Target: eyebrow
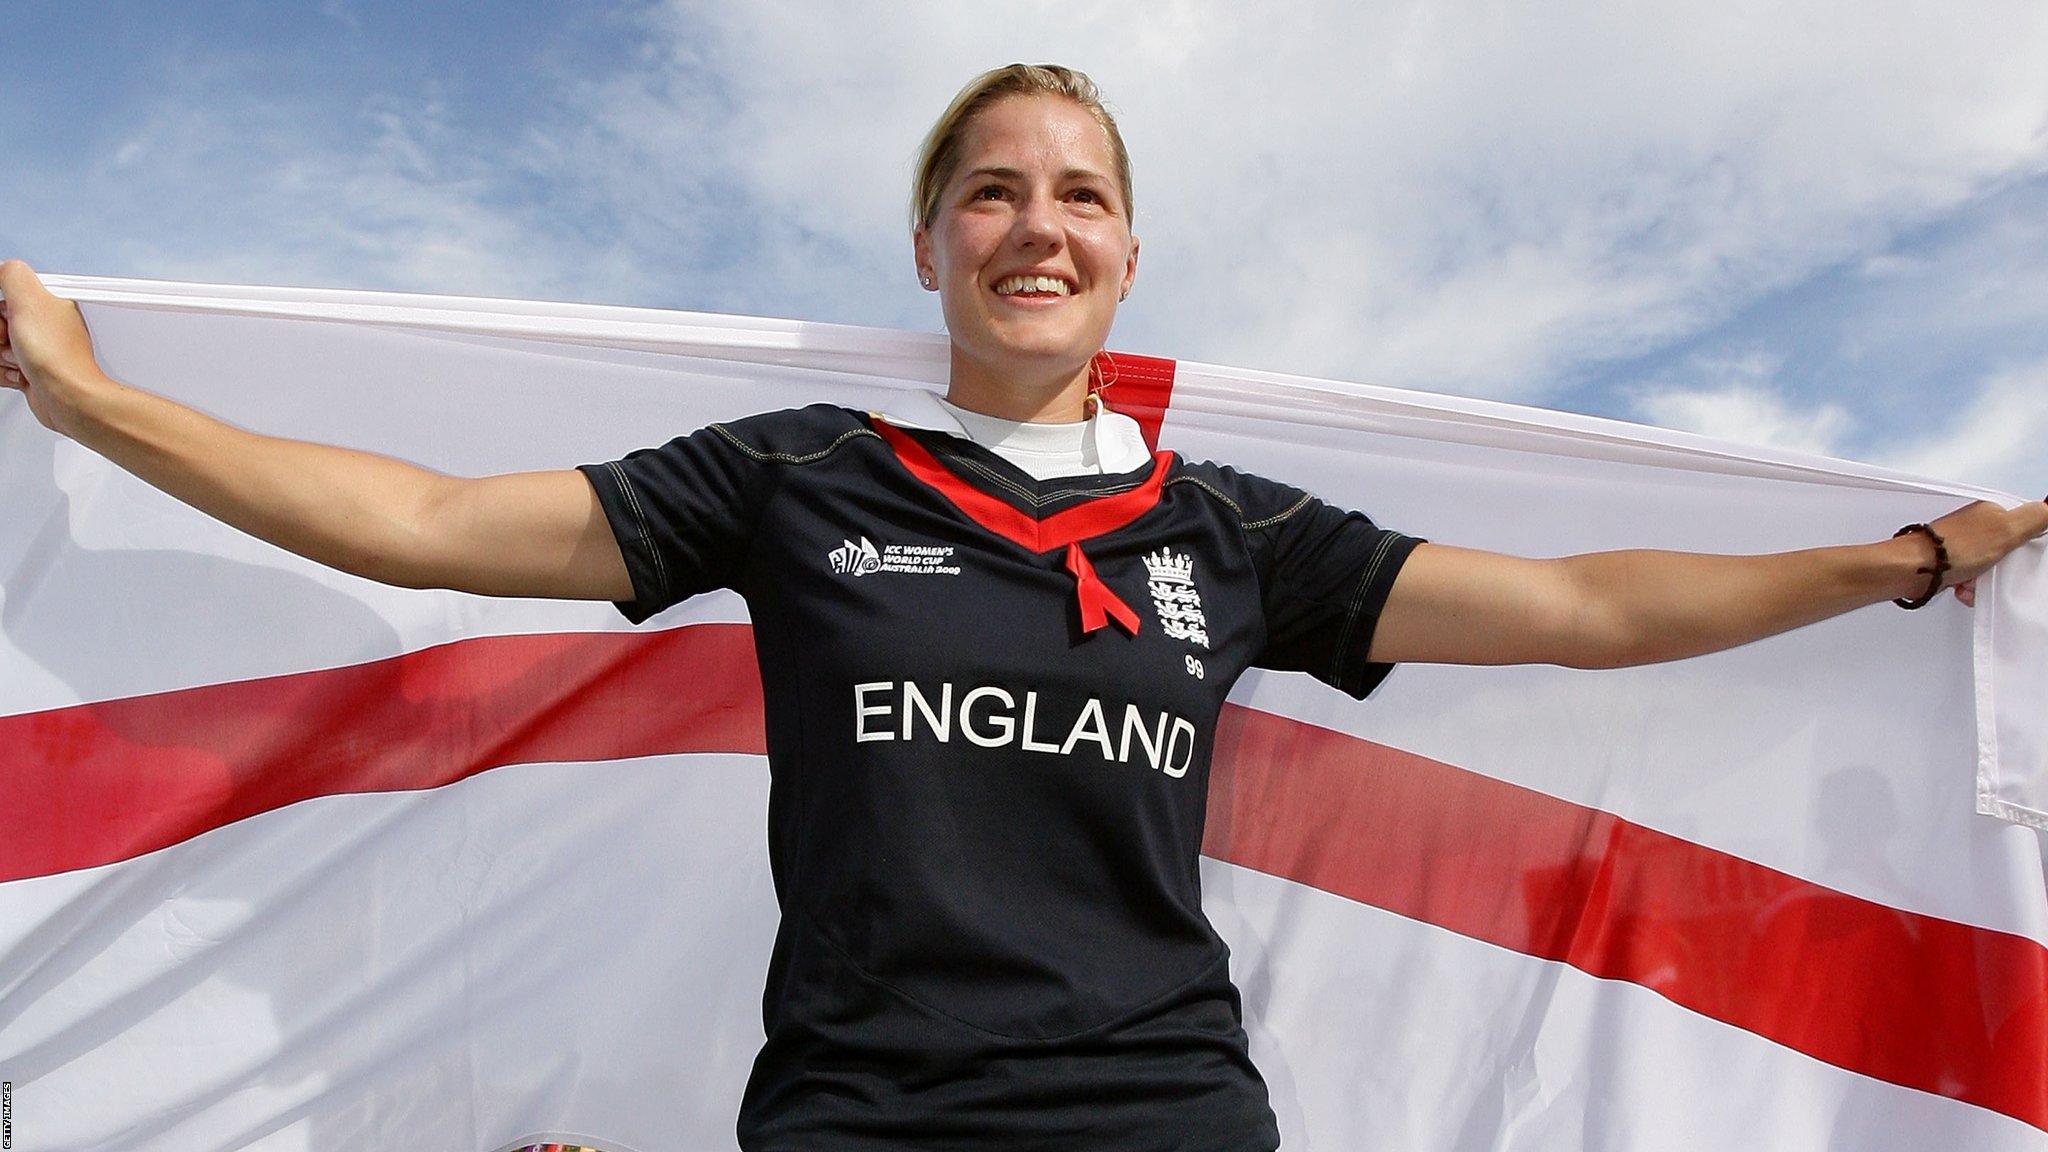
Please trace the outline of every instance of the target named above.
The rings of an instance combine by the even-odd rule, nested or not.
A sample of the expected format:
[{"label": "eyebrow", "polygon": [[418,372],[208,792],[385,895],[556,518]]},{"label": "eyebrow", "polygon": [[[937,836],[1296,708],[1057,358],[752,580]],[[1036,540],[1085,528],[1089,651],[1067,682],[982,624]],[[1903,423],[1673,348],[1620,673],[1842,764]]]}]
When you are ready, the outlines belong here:
[{"label": "eyebrow", "polygon": [[[1025,173],[1015,168],[986,166],[970,170],[965,177],[970,179],[980,176],[986,176],[1002,179],[1019,180],[1025,178]],[[1060,179],[1065,180],[1079,179],[1108,180],[1106,175],[1091,169],[1073,167],[1060,172]]]}]

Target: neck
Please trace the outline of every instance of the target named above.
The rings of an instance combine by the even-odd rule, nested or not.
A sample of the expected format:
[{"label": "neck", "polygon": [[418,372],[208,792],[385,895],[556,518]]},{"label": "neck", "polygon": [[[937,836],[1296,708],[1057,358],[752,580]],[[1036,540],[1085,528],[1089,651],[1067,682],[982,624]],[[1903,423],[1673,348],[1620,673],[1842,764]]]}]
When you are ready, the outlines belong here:
[{"label": "neck", "polygon": [[1007,420],[1044,423],[1070,423],[1085,420],[1088,374],[1085,362],[1078,371],[1056,368],[1042,377],[1002,376],[966,356],[956,343],[952,348],[950,380],[945,399],[960,408]]}]

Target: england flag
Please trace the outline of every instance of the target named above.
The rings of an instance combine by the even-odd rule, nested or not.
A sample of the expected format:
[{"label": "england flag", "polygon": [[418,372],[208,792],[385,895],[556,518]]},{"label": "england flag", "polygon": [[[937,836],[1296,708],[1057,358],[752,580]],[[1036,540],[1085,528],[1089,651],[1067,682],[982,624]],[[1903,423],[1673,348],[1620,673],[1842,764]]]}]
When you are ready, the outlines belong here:
[{"label": "england flag", "polygon": [[[695,597],[634,628],[610,606],[386,587],[310,563],[207,518],[38,425],[18,398],[0,400],[0,1144],[30,1150],[508,1149],[553,1140],[624,1152],[733,1148],[735,1108],[762,1035],[760,997],[777,915],[767,858],[761,699],[745,605],[730,592]],[[2039,828],[2048,826],[2048,564],[2037,540],[1981,580],[1975,610],[1946,597],[1918,613],[1880,605],[1708,658],[1613,671],[1407,665],[1363,702],[1295,673],[1251,673],[1237,684],[1218,735],[1200,880],[1289,1150],[2048,1150],[2048,901]],[[945,383],[942,335],[585,305],[52,277],[53,290],[81,301],[108,373],[256,431],[371,450],[464,476],[562,467],[617,457],[708,423],[822,400],[869,410]],[[1120,354],[1110,398],[1164,448],[1282,480],[1426,539],[1538,557],[1625,547],[1754,553],[1875,540],[1989,493],[1859,465],[1509,405]],[[1152,593],[1192,635],[1205,610],[1162,556]],[[844,572],[882,563],[850,525]]]}]

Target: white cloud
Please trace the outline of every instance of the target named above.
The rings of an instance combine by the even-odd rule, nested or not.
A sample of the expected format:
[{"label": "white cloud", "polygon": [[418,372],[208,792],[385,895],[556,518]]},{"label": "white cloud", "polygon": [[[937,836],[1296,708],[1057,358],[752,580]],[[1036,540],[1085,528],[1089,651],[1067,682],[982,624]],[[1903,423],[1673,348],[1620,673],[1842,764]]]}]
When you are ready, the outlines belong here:
[{"label": "white cloud", "polygon": [[322,0],[318,9],[321,15],[335,21],[348,28],[351,32],[360,33],[362,29],[361,19],[351,6],[340,0]]},{"label": "white cloud", "polygon": [[552,226],[524,190],[535,182],[522,154],[468,135],[433,91],[345,106],[315,91],[278,95],[252,80],[250,60],[181,57],[161,67],[147,104],[126,114],[103,141],[66,158],[67,165],[15,175],[9,221],[41,249],[70,256],[47,266],[53,271],[486,294],[626,299],[658,292],[659,278],[643,273],[614,247]]},{"label": "white cloud", "polygon": [[1649,392],[1638,399],[1638,412],[1651,423],[1731,441],[1838,457],[1855,421],[1839,404],[1828,403],[1808,408],[1797,407],[1769,388],[1767,382],[1751,379],[1707,389],[1664,388]]},{"label": "white cloud", "polygon": [[[262,61],[178,60],[153,87],[150,107],[90,162],[12,200],[13,220],[94,257],[70,270],[596,299],[936,327],[937,310],[911,279],[903,204],[914,145],[955,88],[977,70],[1016,59],[1057,59],[1090,70],[1118,108],[1135,156],[1144,265],[1116,341],[1135,350],[1402,385],[1543,400],[1585,366],[1669,344],[1780,288],[1844,261],[1917,279],[1876,257],[1899,231],[1949,213],[2048,160],[2048,11],[2027,0],[1961,6],[1750,0],[1710,7],[1591,3],[1513,6],[1466,0],[1417,5],[1301,4],[1276,11],[1187,1],[1154,6],[1027,7],[979,16],[956,5],[657,4],[640,11],[638,47],[601,77],[535,72],[537,120],[475,135],[483,109],[451,109],[435,91],[392,94],[354,106],[312,92],[259,96]],[[1753,408],[1741,426],[1740,398],[1689,414],[1811,444],[1845,434],[1821,415]]]},{"label": "white cloud", "polygon": [[1692,367],[1698,385],[1659,385],[1640,391],[1634,399],[1635,415],[1649,423],[1735,442],[1862,460],[1937,479],[1968,483],[2026,496],[2048,490],[2048,359],[1995,372],[1987,377],[1924,396],[1903,431],[1879,435],[1835,401],[1801,402],[1787,396],[1775,379],[1778,366],[1769,356],[1758,354],[1734,360],[1698,360]]},{"label": "white cloud", "polygon": [[1706,8],[1587,3],[1503,8],[1489,3],[1301,6],[1274,14],[1230,5],[1022,10],[970,25],[949,5],[866,8],[669,4],[655,21],[677,50],[599,97],[626,100],[635,120],[615,119],[627,147],[672,110],[708,129],[693,158],[726,171],[760,207],[772,298],[832,304],[819,274],[909,289],[900,206],[910,148],[954,87],[978,68],[1012,59],[1057,58],[1091,70],[1121,109],[1138,167],[1138,222],[1147,255],[1121,340],[1152,351],[1418,386],[1532,396],[1572,366],[1641,350],[1718,319],[1761,294],[1881,247],[1899,230],[1943,213],[2044,158],[2041,110],[2048,105],[2048,17],[2026,2],[1954,8],[1756,1]]},{"label": "white cloud", "polygon": [[1974,398],[1952,406],[1945,420],[1940,397],[1928,397],[1926,417],[1935,430],[1925,437],[1893,445],[1878,454],[1879,461],[1920,474],[1966,481],[2033,499],[2048,491],[2048,360],[1998,372],[1977,389]]}]

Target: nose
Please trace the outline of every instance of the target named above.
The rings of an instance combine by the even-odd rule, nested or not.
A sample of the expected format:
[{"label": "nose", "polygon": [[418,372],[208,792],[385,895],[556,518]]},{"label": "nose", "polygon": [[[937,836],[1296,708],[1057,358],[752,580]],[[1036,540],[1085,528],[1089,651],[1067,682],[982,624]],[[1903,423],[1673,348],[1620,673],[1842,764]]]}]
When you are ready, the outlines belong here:
[{"label": "nose", "polygon": [[1056,249],[1063,235],[1054,198],[1048,194],[1034,193],[1026,197],[1020,208],[1013,224],[1012,239],[1020,247]]}]

